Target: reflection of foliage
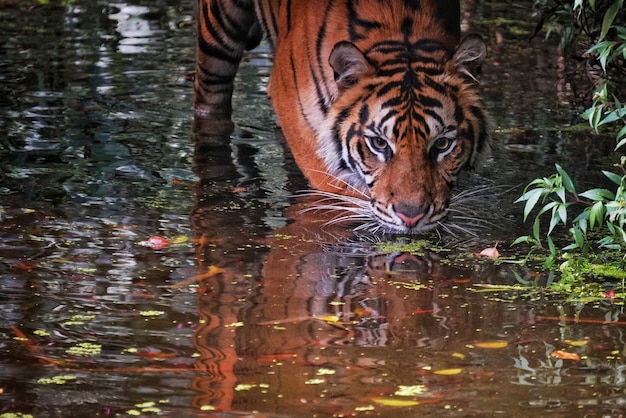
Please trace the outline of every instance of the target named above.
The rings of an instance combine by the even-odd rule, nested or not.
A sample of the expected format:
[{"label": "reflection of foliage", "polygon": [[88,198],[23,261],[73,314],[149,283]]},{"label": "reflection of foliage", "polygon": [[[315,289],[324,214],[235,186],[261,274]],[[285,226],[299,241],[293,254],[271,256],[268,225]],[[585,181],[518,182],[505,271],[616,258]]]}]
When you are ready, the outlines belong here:
[{"label": "reflection of foliage", "polygon": [[[603,171],[604,175],[613,183],[612,189],[598,187],[579,193],[567,172],[560,166],[556,165],[556,173],[548,177],[535,179],[527,187],[517,202],[525,202],[524,215],[526,220],[536,208],[532,234],[518,238],[514,243],[527,242],[535,249],[541,248],[544,240],[551,254],[545,264],[549,268],[559,261],[561,272],[573,278],[581,265],[576,257],[566,252],[573,252],[588,257],[594,249],[613,250],[614,259],[604,259],[615,269],[624,270],[626,243],[626,156],[622,155],[615,171]],[[623,95],[626,90],[626,28],[622,22],[626,21],[626,10],[623,0],[540,0],[535,3],[543,10],[538,29],[544,25],[561,35],[561,48],[566,51],[572,45],[586,45],[586,50],[580,57],[587,65],[587,69],[595,67],[597,75],[589,77],[594,81],[594,92],[591,105],[582,115],[596,132],[613,127],[616,131],[616,150],[626,149],[626,99]],[[570,242],[562,250],[557,248],[550,235],[558,224],[566,224],[570,219],[573,225],[569,228]],[[541,229],[541,220],[548,217],[549,221],[547,232]]]},{"label": "reflection of foliage", "polygon": [[552,358],[551,355],[554,351],[555,347],[545,342],[546,350],[546,360],[539,360],[539,365],[535,367],[531,367],[529,360],[522,355],[522,348],[519,349],[518,358],[514,358],[514,366],[518,371],[517,380],[511,383],[523,385],[557,385],[561,383],[562,379],[563,360]]},{"label": "reflection of foliage", "polygon": [[[573,380],[579,379],[582,385],[598,385],[602,384],[622,387],[626,382],[626,367],[617,357],[614,353],[609,354],[606,359],[600,359],[589,356],[583,356],[579,363],[568,363],[571,361],[555,358],[554,354],[558,352],[554,346],[544,342],[545,348],[545,359],[530,359],[525,356],[526,352],[523,347],[519,347],[518,356],[513,358],[514,366],[518,371],[516,376],[510,380],[512,384],[531,386],[553,386],[565,384],[564,377]],[[570,375],[568,365],[575,366],[576,373]],[[621,345],[625,345],[622,340]]]}]

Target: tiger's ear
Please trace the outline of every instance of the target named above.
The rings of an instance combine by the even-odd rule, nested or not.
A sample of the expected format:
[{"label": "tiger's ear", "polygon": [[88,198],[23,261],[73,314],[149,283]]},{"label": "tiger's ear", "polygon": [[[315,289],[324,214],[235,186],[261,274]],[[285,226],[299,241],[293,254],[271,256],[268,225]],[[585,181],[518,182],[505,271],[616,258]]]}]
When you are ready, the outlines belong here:
[{"label": "tiger's ear", "polygon": [[340,93],[355,85],[360,77],[371,70],[372,66],[364,55],[352,42],[342,41],[335,44],[330,54],[329,59],[329,63],[334,72],[334,78]]},{"label": "tiger's ear", "polygon": [[458,46],[454,54],[449,62],[452,65],[459,71],[476,81],[481,71],[481,65],[485,60],[487,53],[487,47],[482,37],[477,34],[470,34],[465,37]]}]

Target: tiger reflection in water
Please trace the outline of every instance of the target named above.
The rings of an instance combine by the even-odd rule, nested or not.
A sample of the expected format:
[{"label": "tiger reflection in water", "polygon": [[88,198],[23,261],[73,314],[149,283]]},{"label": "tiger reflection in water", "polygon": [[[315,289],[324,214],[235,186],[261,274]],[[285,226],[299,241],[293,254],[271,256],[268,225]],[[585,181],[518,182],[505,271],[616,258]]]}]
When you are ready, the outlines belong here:
[{"label": "tiger reflection in water", "polygon": [[[463,315],[452,321],[448,318],[450,306],[464,304],[464,297],[441,300],[439,294],[449,295],[452,284],[434,254],[416,256],[399,253],[388,254],[376,249],[371,242],[354,242],[346,230],[327,227],[320,213],[301,210],[308,202],[296,203],[287,209],[287,216],[294,221],[277,230],[259,226],[267,223],[267,208],[261,204],[264,193],[260,187],[244,198],[225,178],[241,178],[258,179],[262,177],[252,163],[240,164],[250,156],[240,147],[229,145],[229,133],[218,136],[214,127],[209,135],[196,132],[195,172],[202,179],[195,185],[195,206],[190,220],[197,237],[196,257],[200,273],[215,264],[224,271],[202,282],[198,290],[198,311],[201,321],[195,335],[195,344],[201,355],[196,365],[204,374],[194,380],[194,386],[201,394],[195,398],[195,406],[210,405],[222,410],[254,410],[262,407],[261,403],[240,405],[233,388],[247,378],[264,379],[270,393],[280,389],[287,403],[298,394],[310,391],[301,368],[320,366],[339,369],[351,368],[350,376],[336,376],[340,380],[368,378],[379,361],[378,354],[359,356],[353,350],[363,347],[408,347],[425,350],[437,350],[449,343],[448,337],[478,327],[471,324],[473,316]],[[241,209],[233,201],[254,202],[251,208]],[[268,375],[267,369],[278,361],[284,365]]]}]

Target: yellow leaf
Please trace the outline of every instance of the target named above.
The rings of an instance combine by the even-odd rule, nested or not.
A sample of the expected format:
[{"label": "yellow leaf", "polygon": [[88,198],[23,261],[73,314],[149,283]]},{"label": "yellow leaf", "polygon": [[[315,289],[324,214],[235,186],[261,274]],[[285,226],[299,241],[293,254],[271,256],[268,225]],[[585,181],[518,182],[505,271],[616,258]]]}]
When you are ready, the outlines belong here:
[{"label": "yellow leaf", "polygon": [[184,235],[179,235],[181,236],[177,236],[171,239],[171,242],[174,244],[181,244],[186,242],[189,240],[188,236]]},{"label": "yellow leaf", "polygon": [[577,353],[572,353],[561,350],[555,350],[550,354],[552,358],[553,357],[566,360],[580,360],[580,355],[576,354]]},{"label": "yellow leaf", "polygon": [[478,342],[474,343],[474,346],[481,348],[493,349],[497,349],[504,348],[508,346],[508,342],[507,341],[499,340],[494,340],[492,341],[486,341]]},{"label": "yellow leaf", "polygon": [[326,316],[321,316],[317,318],[319,319],[329,323],[334,323],[339,322],[340,318],[338,316],[332,315],[324,315]]},{"label": "yellow leaf", "polygon": [[588,344],[588,340],[566,340],[563,342],[567,345],[574,346],[584,346]]},{"label": "yellow leaf", "polygon": [[434,374],[441,375],[454,375],[462,373],[462,369],[460,368],[450,368],[448,369],[442,369],[433,371]]},{"label": "yellow leaf", "polygon": [[373,401],[379,404],[387,406],[398,407],[406,407],[419,405],[419,402],[410,400],[405,400],[389,398],[374,398]]},{"label": "yellow leaf", "polygon": [[465,359],[466,356],[465,355],[461,353],[456,352],[452,354],[452,357],[458,358],[462,360]]}]

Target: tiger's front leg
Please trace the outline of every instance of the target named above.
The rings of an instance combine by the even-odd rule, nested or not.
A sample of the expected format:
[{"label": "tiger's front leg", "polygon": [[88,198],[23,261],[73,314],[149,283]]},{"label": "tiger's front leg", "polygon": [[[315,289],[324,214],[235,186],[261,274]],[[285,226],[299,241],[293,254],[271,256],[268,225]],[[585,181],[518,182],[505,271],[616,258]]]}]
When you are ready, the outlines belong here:
[{"label": "tiger's front leg", "polygon": [[253,0],[198,0],[196,11],[196,74],[194,84],[195,95],[194,100],[195,115],[201,117],[230,117],[232,110],[231,100],[232,96],[234,79],[244,50],[257,46],[261,39],[262,33],[255,17]]}]

